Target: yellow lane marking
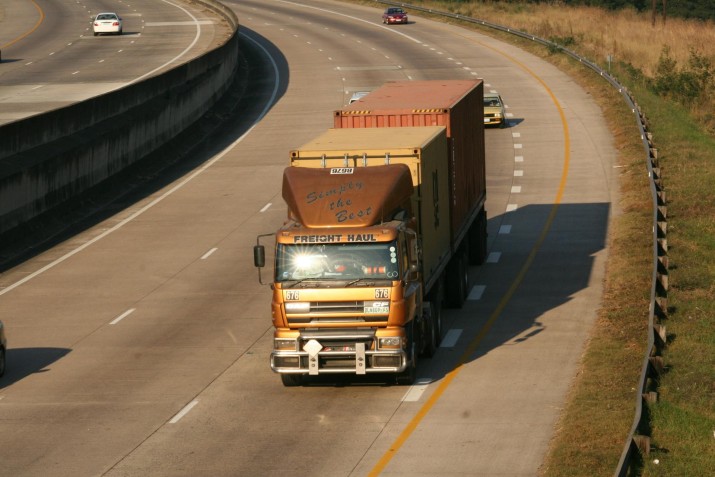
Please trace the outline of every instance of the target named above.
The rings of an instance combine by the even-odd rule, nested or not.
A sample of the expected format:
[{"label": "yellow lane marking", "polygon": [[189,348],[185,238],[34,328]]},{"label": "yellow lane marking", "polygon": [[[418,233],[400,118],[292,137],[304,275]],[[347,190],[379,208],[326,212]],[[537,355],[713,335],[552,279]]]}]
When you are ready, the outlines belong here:
[{"label": "yellow lane marking", "polygon": [[43,11],[35,1],[36,0],[30,0],[33,4],[38,12],[40,16],[36,23],[30,30],[4,45],[0,46],[0,50],[7,47],[12,45],[36,31],[37,29],[44,20],[45,16]]},{"label": "yellow lane marking", "polygon": [[470,343],[465,351],[460,357],[456,366],[445,377],[429,398],[403,430],[373,468],[368,475],[375,476],[380,474],[409,438],[417,427],[435,405],[465,364],[473,354],[504,309],[523,280],[552,225],[563,196],[568,175],[570,159],[570,140],[569,131],[564,112],[552,91],[539,76],[521,62],[507,54],[481,42],[465,37],[469,41],[473,41],[505,57],[526,72],[540,83],[551,98],[560,116],[563,127],[564,143],[564,158],[561,178],[553,206],[538,239],[532,248],[528,257],[508,290],[501,299],[496,308],[480,331]]}]

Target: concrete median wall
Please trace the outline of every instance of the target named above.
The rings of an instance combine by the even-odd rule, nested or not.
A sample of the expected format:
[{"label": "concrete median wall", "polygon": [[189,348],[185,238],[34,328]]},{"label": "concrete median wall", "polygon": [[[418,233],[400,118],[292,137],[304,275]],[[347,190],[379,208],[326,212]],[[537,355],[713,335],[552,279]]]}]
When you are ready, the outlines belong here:
[{"label": "concrete median wall", "polygon": [[148,155],[187,130],[221,99],[235,77],[239,63],[238,19],[232,11],[220,3],[212,0],[194,0],[193,3],[205,6],[231,25],[233,33],[225,43],[202,56],[162,74],[94,98],[43,114],[6,124],[0,127],[0,231],[1,235],[99,184]]}]

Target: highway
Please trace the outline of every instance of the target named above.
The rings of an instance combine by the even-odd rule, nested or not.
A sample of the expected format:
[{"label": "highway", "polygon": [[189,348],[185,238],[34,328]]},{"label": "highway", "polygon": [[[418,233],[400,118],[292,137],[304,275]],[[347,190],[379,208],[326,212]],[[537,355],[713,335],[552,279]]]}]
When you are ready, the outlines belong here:
[{"label": "highway", "polygon": [[[478,33],[411,15],[410,25],[382,26],[379,8],[325,0],[242,0],[225,3],[236,11],[253,67],[243,108],[188,167],[173,169],[169,180],[151,183],[78,233],[0,275],[0,313],[9,337],[8,371],[0,381],[0,473],[16,476],[171,476],[196,475],[229,476],[415,476],[534,476],[541,465],[602,297],[609,219],[618,212],[616,153],[602,114],[587,92],[553,66],[517,48]],[[509,127],[486,130],[489,239],[487,264],[470,269],[471,296],[462,309],[445,311],[446,336],[434,358],[419,362],[417,384],[405,388],[374,379],[320,379],[299,388],[284,388],[267,363],[272,344],[269,288],[259,285],[251,257],[257,234],[275,231],[287,215],[279,187],[289,152],[332,126],[332,111],[346,103],[352,92],[372,89],[389,80],[484,78],[486,90],[499,90],[508,106]],[[165,59],[187,47],[179,44]]]},{"label": "highway", "polygon": [[[197,56],[226,40],[230,31],[216,16],[187,2],[174,2],[141,0],[136,2],[114,2],[89,0],[84,2],[55,2],[44,0],[5,0],[0,8],[0,49],[2,61],[0,65],[0,124],[60,107],[113,90],[157,74]],[[123,20],[123,34],[94,36],[89,18],[102,11],[116,11]]]}]

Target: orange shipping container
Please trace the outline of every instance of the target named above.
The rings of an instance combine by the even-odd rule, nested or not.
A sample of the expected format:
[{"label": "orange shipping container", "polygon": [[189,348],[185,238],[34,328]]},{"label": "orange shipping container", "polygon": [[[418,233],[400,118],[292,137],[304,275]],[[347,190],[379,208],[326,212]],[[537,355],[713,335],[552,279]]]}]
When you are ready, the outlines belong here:
[{"label": "orange shipping container", "polygon": [[411,126],[445,126],[447,131],[449,155],[450,195],[450,210],[452,241],[455,247],[460,244],[477,218],[484,215],[484,205],[486,197],[485,152],[483,116],[483,82],[479,80],[434,80],[430,81],[409,81],[389,82],[355,102],[334,113],[334,128],[406,127]]}]

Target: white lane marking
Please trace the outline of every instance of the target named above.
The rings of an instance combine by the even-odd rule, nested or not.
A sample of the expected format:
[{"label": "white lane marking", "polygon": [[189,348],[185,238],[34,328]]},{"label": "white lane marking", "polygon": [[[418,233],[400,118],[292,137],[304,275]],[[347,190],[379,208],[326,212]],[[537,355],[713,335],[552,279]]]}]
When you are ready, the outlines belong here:
[{"label": "white lane marking", "polygon": [[267,203],[260,211],[261,213],[264,212],[269,209],[272,205],[272,203]]},{"label": "white lane marking", "polygon": [[129,82],[128,84],[134,83],[154,74],[156,72],[177,61],[191,50],[197,43],[201,35],[201,22],[190,12],[181,6],[170,2],[166,0],[162,0],[163,2],[176,7],[185,12],[194,21],[190,23],[196,24],[196,34],[191,44],[175,57],[164,64]]},{"label": "white lane marking", "polygon": [[111,320],[110,325],[114,325],[118,323],[126,317],[128,316],[136,310],[135,308],[131,308],[120,315],[112,321]]},{"label": "white lane marking", "polygon": [[204,260],[211,256],[216,250],[217,252],[217,248],[214,247],[205,253],[201,258],[201,260]]},{"label": "white lane marking", "polygon": [[524,171],[522,170],[514,170],[514,176],[517,177],[522,177],[524,175]]},{"label": "white lane marking", "polygon": [[518,206],[517,204],[508,204],[506,208],[506,212],[512,212],[517,210]]},{"label": "white lane marking", "polygon": [[188,404],[168,422],[171,424],[175,424],[176,423],[186,415],[192,408],[198,404],[198,400],[194,400]]},{"label": "white lane marking", "polygon": [[428,385],[432,382],[432,378],[421,378],[417,379],[416,383],[410,387],[401,400],[404,402],[417,402],[428,387]]},{"label": "white lane marking", "polygon": [[511,233],[512,225],[502,225],[499,230],[499,234],[509,234]]},{"label": "white lane marking", "polygon": [[520,138],[521,136],[522,135],[518,132],[514,132],[513,134],[512,132],[512,137],[515,138]]},{"label": "white lane marking", "polygon": [[524,157],[522,156],[515,156],[515,162],[522,162],[524,161]]},{"label": "white lane marking", "polygon": [[152,208],[180,189],[220,160],[246,138],[260,122],[270,109],[276,100],[280,77],[277,64],[266,49],[256,41],[242,33],[238,33],[257,45],[265,54],[272,64],[276,80],[274,86],[271,97],[255,122],[247,131],[220,153],[182,181],[134,213],[106,231],[59,258],[5,288],[0,290],[0,297],[56,266],[122,227]]},{"label": "white lane marking", "polygon": [[441,348],[453,348],[456,344],[463,331],[462,329],[452,329],[447,332],[440,345]]},{"label": "white lane marking", "polygon": [[501,255],[501,252],[493,252],[488,255],[488,256],[486,260],[487,263],[498,263],[500,259]]},{"label": "white lane marking", "polygon": [[522,144],[514,144],[514,149],[521,149],[523,148]]},{"label": "white lane marking", "polygon": [[194,21],[184,21],[162,22],[145,22],[145,26],[193,26],[198,23],[200,25],[211,25],[216,22],[209,20],[196,20]]},{"label": "white lane marking", "polygon": [[511,193],[521,193],[522,186],[512,186],[511,189]]},{"label": "white lane marking", "polygon": [[476,301],[481,299],[486,288],[486,286],[484,285],[474,285],[471,290],[467,298],[467,299],[471,301]]}]

